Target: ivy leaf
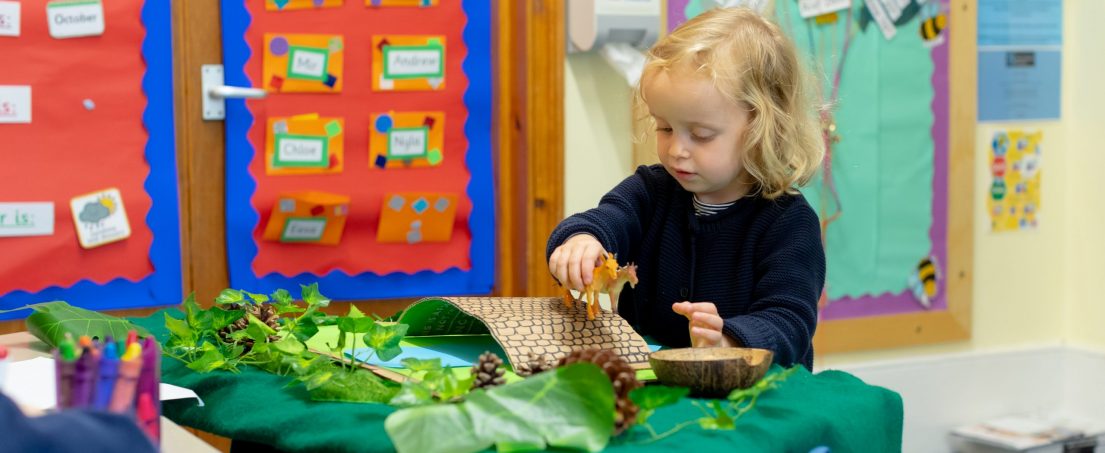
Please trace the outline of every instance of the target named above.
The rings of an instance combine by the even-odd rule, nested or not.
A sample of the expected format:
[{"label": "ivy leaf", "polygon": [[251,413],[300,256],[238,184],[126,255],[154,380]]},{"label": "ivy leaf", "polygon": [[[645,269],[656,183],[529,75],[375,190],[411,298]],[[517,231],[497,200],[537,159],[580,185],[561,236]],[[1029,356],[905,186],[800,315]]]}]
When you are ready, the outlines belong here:
[{"label": "ivy leaf", "polygon": [[120,318],[81,308],[72,306],[63,301],[56,301],[30,305],[26,307],[35,310],[26,320],[27,330],[36,337],[52,347],[56,347],[68,332],[75,339],[83,335],[103,339],[109,336],[117,339],[126,337],[129,331],[134,330],[138,332],[139,336],[145,337],[151,335],[145,329]]},{"label": "ivy leaf", "polygon": [[280,340],[272,343],[272,347],[279,351],[290,355],[297,356],[306,350],[304,344],[293,336],[287,336]]},{"label": "ivy leaf", "polygon": [[[614,411],[614,396],[607,375],[594,364],[582,363],[559,368],[554,371],[539,374],[522,381],[484,391],[470,392],[466,402],[457,404],[421,406],[400,410],[390,415],[385,422],[385,427],[398,452],[439,451],[454,453],[480,451],[493,446],[505,449],[540,449],[551,447],[598,451],[607,445],[613,432]],[[439,439],[451,439],[443,444]]]},{"label": "ivy leaf", "polygon": [[280,304],[289,304],[293,302],[293,300],[290,294],[287,290],[280,288],[282,289],[278,289],[272,293],[271,298],[275,303]]},{"label": "ivy leaf", "polygon": [[241,293],[247,296],[256,304],[260,304],[269,301],[269,297],[263,294],[257,294],[242,290]]},{"label": "ivy leaf", "polygon": [[424,371],[426,372],[440,370],[442,369],[441,360],[440,358],[428,359],[419,359],[411,357],[413,358],[404,358],[401,362],[408,370],[415,372],[420,372]]},{"label": "ivy leaf", "polygon": [[211,321],[210,330],[219,331],[235,322],[245,314],[245,310],[227,310],[217,307],[213,307],[208,310]]},{"label": "ivy leaf", "polygon": [[211,343],[206,343],[200,348],[203,352],[202,356],[187,364],[187,367],[198,373],[206,373],[220,368],[226,365],[226,360],[222,353]]},{"label": "ivy leaf", "polygon": [[431,404],[433,403],[432,393],[428,386],[420,382],[415,382],[408,380],[403,383],[399,391],[388,403],[389,405],[402,408]]},{"label": "ivy leaf", "polygon": [[393,359],[402,352],[399,344],[405,335],[409,327],[407,324],[383,324],[370,319],[372,323],[372,327],[364,336],[363,341],[365,345],[375,350],[376,354],[381,360],[386,361]]},{"label": "ivy leaf", "polygon": [[249,324],[245,331],[247,336],[252,339],[257,343],[262,343],[267,342],[268,336],[276,334],[276,331],[253,315],[249,313]]},{"label": "ivy leaf", "polygon": [[302,342],[306,342],[316,334],[319,329],[318,319],[324,316],[315,314],[318,316],[304,316],[297,319],[292,333],[296,338]]},{"label": "ivy leaf", "polygon": [[243,302],[245,297],[242,291],[229,288],[222,290],[215,300],[216,305],[223,305],[237,303],[239,304]]},{"label": "ivy leaf", "polygon": [[171,317],[168,313],[164,313],[165,325],[174,339],[182,346],[191,346],[195,344],[196,332],[188,325],[187,321]]},{"label": "ivy leaf", "polygon": [[365,317],[364,313],[359,310],[354,304],[350,303],[349,306],[349,311],[347,316],[351,318],[361,318]]},{"label": "ivy leaf", "polygon": [[302,290],[301,297],[308,305],[310,307],[314,306],[325,307],[329,305],[330,299],[327,298],[319,292],[317,282],[310,285],[300,285]]},{"label": "ivy leaf", "polygon": [[471,375],[463,379],[458,379],[455,374],[450,371],[445,373],[444,377],[437,386],[438,395],[442,401],[450,401],[463,396],[469,392],[476,376]]},{"label": "ivy leaf", "polygon": [[699,424],[702,429],[709,430],[731,430],[735,429],[735,424],[734,420],[722,406],[720,400],[713,400],[711,405],[715,413],[714,417],[704,417],[699,420]]},{"label": "ivy leaf", "polygon": [[673,387],[657,385],[636,388],[630,392],[629,396],[632,401],[639,406],[639,411],[636,424],[645,424],[649,418],[658,408],[674,404],[689,394],[689,389],[684,387]]}]

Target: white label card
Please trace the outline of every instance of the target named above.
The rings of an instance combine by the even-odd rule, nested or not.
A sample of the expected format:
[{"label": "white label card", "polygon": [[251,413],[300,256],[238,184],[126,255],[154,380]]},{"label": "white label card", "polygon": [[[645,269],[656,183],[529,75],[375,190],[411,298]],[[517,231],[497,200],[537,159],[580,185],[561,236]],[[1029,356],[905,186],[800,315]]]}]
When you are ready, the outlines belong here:
[{"label": "white label card", "polygon": [[105,190],[75,197],[71,201],[71,209],[79,240],[82,247],[88,249],[125,239],[132,235],[121,194],[117,188],[110,188]]},{"label": "white label card", "polygon": [[54,202],[0,202],[0,237],[43,236],[54,234]]},{"label": "white label card", "polygon": [[278,156],[277,159],[283,162],[318,162],[325,160],[325,142],[321,139],[297,138],[282,138],[279,142]]},{"label": "white label card", "polygon": [[287,241],[307,241],[320,240],[325,230],[326,224],[326,219],[307,219],[289,218],[286,222],[284,231],[282,236],[282,240]]},{"label": "white label card", "polygon": [[105,30],[105,22],[102,2],[98,0],[79,0],[75,1],[55,1],[47,4],[47,17],[50,36],[59,39],[94,36],[102,35]]},{"label": "white label card", "polygon": [[849,8],[851,7],[851,0],[799,0],[798,3],[800,14],[803,18],[809,18]]},{"label": "white label card", "polygon": [[443,58],[443,49],[439,47],[419,47],[405,48],[401,47],[393,48],[385,47],[385,77],[394,78],[440,77],[444,74],[442,68]]},{"label": "white label card", "polygon": [[0,124],[7,123],[31,123],[32,117],[32,91],[30,86],[20,86],[0,85]]},{"label": "white label card", "polygon": [[[886,9],[886,0],[864,0],[874,20],[880,29],[886,40],[892,39],[896,34],[896,27],[894,23],[895,18],[891,17]],[[887,0],[891,2],[896,0]]]},{"label": "white label card", "polygon": [[5,1],[0,1],[0,36],[4,36],[19,37],[21,28],[21,13],[20,2],[3,0]]},{"label": "white label card", "polygon": [[290,54],[290,60],[288,74],[290,78],[322,79],[326,79],[326,72],[328,56],[326,52],[314,49],[292,48]]},{"label": "white label card", "polygon": [[418,157],[426,154],[427,140],[428,132],[426,128],[417,128],[413,129],[394,129],[389,132],[388,136],[389,140],[388,157]]}]

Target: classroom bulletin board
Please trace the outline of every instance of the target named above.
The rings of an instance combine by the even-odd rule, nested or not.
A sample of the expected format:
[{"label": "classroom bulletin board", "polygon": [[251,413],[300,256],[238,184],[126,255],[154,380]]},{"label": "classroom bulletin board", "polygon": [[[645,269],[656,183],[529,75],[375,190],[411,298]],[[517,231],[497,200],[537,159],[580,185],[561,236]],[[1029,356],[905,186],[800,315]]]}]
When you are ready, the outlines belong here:
[{"label": "classroom bulletin board", "polygon": [[[821,119],[828,152],[820,172],[802,192],[821,217],[828,271],[815,346],[821,352],[889,347],[968,338],[970,333],[971,197],[950,198],[949,193],[972,193],[974,95],[953,96],[950,83],[953,41],[962,54],[973,37],[973,17],[950,20],[955,14],[967,15],[966,8],[954,8],[967,0],[855,0],[823,1],[777,0],[741,2],[775,18],[821,81],[821,95],[832,112]],[[718,3],[710,0],[670,1],[666,4],[669,30]],[[965,127],[951,128],[953,114],[968,116]],[[974,86],[973,78],[956,86]]]},{"label": "classroom bulletin board", "polygon": [[[180,233],[173,112],[171,25],[168,2],[114,1],[69,3],[28,0],[0,4],[0,60],[0,194],[0,311],[44,301],[59,300],[96,310],[176,304],[181,300]],[[0,320],[26,316],[28,310],[0,313]],[[72,17],[95,18],[82,24]]]},{"label": "classroom bulletin board", "polygon": [[262,292],[318,281],[325,294],[340,300],[491,293],[494,282],[494,215],[491,136],[491,13],[489,1],[392,0],[223,0],[224,56],[228,85],[263,87],[268,93],[266,100],[228,101],[226,227],[231,286]]}]

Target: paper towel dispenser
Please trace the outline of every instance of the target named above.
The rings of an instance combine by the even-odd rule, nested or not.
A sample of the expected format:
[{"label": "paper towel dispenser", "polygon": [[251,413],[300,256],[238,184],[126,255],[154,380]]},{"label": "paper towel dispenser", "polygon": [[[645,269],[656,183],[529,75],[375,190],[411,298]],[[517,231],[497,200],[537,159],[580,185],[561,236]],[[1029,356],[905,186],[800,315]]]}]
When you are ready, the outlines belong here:
[{"label": "paper towel dispenser", "polygon": [[584,52],[599,48],[607,44],[623,43],[642,50],[651,46],[659,36],[662,4],[661,0],[567,0],[567,21],[568,53]]}]

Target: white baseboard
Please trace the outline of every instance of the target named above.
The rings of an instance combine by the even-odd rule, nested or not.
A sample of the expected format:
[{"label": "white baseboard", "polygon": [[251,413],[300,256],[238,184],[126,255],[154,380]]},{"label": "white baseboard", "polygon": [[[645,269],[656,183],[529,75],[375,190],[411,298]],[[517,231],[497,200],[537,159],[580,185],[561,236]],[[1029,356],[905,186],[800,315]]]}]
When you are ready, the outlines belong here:
[{"label": "white baseboard", "polygon": [[1021,414],[1064,414],[1105,420],[1105,352],[1055,344],[1025,348],[995,351],[976,351],[853,365],[840,365],[832,367],[854,374],[869,384],[883,386],[902,394],[904,408],[903,452],[949,452],[947,433],[954,427],[1004,415]]}]

